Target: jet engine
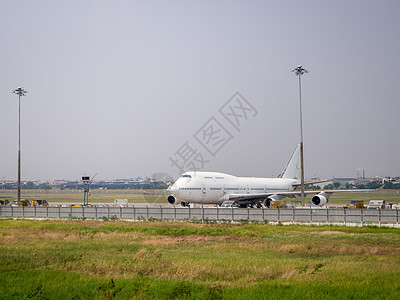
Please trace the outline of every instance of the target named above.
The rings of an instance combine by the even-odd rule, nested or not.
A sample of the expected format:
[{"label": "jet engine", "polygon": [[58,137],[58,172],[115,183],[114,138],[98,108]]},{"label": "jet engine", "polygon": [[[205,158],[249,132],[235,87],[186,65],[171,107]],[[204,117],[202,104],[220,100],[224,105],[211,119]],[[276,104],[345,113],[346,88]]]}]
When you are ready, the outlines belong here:
[{"label": "jet engine", "polygon": [[168,203],[173,204],[179,204],[179,202],[174,196],[170,195],[167,199]]},{"label": "jet engine", "polygon": [[170,195],[170,197],[169,195],[167,199],[168,203],[175,205],[173,204],[179,204],[184,207],[188,206],[188,203],[186,202],[182,202],[177,199],[172,195]]},{"label": "jet engine", "polygon": [[312,203],[315,205],[322,206],[329,202],[328,201],[330,195],[324,192],[322,192],[312,197]]}]

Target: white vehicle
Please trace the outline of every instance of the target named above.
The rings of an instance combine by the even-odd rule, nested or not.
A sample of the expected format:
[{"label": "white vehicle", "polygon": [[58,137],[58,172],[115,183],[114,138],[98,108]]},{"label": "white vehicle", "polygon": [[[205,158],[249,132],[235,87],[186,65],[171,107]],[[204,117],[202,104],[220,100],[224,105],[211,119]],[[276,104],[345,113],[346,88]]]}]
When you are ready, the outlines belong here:
[{"label": "white vehicle", "polygon": [[[271,201],[281,200],[286,197],[294,197],[302,194],[297,189],[301,186],[300,179],[301,174],[300,163],[300,145],[298,145],[282,174],[276,178],[263,178],[241,177],[215,172],[186,172],[171,186],[167,190],[170,194],[166,200],[171,204],[179,204],[186,206],[191,203],[204,204],[215,204],[220,205],[225,201],[229,200],[234,201],[241,207],[270,207]],[[322,206],[326,204],[331,194],[337,192],[367,192],[371,190],[328,190],[326,191],[305,191],[305,194],[317,194],[312,197],[312,204]],[[313,180],[311,181],[305,181],[305,185],[309,185],[322,182],[326,182],[328,180]]]},{"label": "white vehicle", "polygon": [[385,204],[385,200],[371,200],[368,206],[367,205],[367,209],[384,209],[386,205]]}]

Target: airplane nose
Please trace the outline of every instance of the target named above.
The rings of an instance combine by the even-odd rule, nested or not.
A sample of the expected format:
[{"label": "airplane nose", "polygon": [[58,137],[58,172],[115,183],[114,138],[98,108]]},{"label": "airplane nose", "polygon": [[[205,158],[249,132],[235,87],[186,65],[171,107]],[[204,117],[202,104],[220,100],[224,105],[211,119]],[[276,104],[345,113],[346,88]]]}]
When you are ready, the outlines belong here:
[{"label": "airplane nose", "polygon": [[173,194],[176,194],[178,190],[177,186],[174,184],[170,186],[169,186],[167,190],[168,191]]}]

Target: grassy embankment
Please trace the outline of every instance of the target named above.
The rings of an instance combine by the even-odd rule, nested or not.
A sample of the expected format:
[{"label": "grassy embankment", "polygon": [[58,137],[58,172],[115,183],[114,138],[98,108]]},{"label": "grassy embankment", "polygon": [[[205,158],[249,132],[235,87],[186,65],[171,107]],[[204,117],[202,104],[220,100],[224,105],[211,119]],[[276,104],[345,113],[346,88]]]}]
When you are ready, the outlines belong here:
[{"label": "grassy embankment", "polygon": [[[114,199],[128,199],[129,203],[166,203],[167,192],[164,190],[92,190],[89,199],[89,203],[113,203]],[[364,204],[367,205],[370,200],[384,200],[388,203],[400,203],[400,191],[396,190],[384,190],[365,193],[336,193],[331,196],[329,200],[329,204],[338,205],[346,205],[352,200],[364,200]],[[44,199],[51,203],[60,203],[64,202],[75,203],[83,203],[83,192],[79,190],[51,190],[47,191],[39,190],[22,190],[22,198],[28,199]],[[8,199],[11,201],[16,198],[16,191],[1,191],[0,197]],[[307,196],[306,202],[311,202],[311,196]],[[291,203],[291,199],[287,199],[287,203]]]},{"label": "grassy embankment", "polygon": [[400,299],[400,229],[362,227],[358,228],[337,227],[291,226],[174,223],[166,222],[138,222],[66,221],[0,220],[0,270],[1,274],[0,289],[0,299],[16,298],[69,299],[83,298],[156,299],[281,299]]}]

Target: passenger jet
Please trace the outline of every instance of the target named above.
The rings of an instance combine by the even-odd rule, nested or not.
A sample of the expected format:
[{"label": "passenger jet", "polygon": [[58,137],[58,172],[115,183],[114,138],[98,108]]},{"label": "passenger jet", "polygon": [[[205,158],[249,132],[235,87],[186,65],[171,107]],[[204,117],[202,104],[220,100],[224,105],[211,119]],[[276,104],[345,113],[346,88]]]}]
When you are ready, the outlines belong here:
[{"label": "passenger jet", "polygon": [[[281,200],[286,197],[295,197],[302,193],[297,189],[301,186],[300,179],[301,174],[300,161],[300,146],[299,144],[291,157],[283,173],[276,178],[263,178],[241,177],[215,172],[198,172],[196,171],[186,172],[171,186],[167,190],[170,194],[166,200],[171,204],[180,204],[184,206],[191,204],[209,204],[220,205],[225,201],[233,201],[240,207],[270,207],[271,201]],[[315,194],[312,198],[312,204],[321,206],[325,205],[332,193],[339,192],[366,192],[371,190],[329,190],[325,191],[305,191],[304,194]],[[309,185],[329,181],[327,180],[313,180],[309,181],[305,181],[304,185]]]}]

